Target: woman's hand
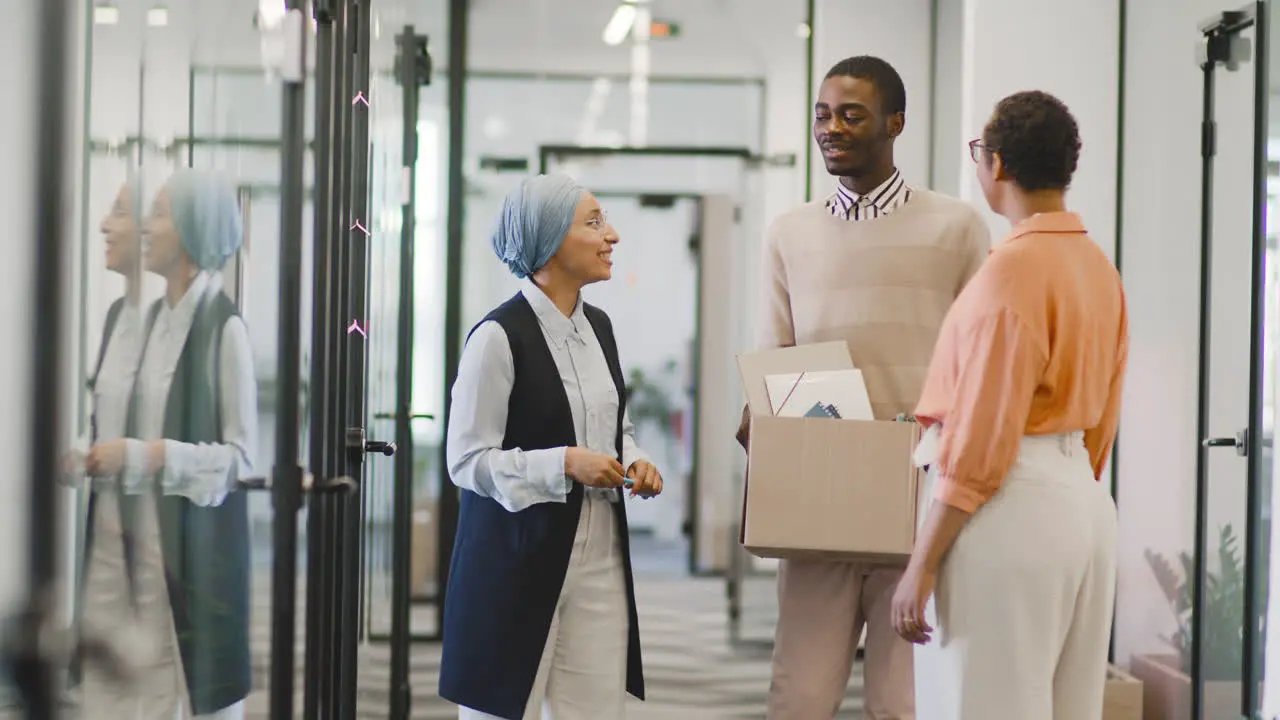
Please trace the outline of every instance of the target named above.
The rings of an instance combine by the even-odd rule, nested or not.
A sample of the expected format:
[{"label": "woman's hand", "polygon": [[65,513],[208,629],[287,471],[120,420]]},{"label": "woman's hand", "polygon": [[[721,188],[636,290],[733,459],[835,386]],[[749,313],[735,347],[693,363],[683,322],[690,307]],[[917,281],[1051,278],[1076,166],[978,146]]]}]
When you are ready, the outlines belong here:
[{"label": "woman's hand", "polygon": [[91,477],[109,477],[117,475],[124,470],[126,463],[126,441],[121,439],[95,444],[84,458],[84,468],[85,474]]},{"label": "woman's hand", "polygon": [[643,460],[638,460],[631,465],[627,472],[627,477],[630,481],[629,485],[631,497],[651,498],[660,494],[663,486],[663,479],[657,468],[647,461]]},{"label": "woman's hand", "polygon": [[565,454],[565,472],[571,479],[585,486],[610,489],[622,486],[624,481],[624,470],[620,463],[613,457],[597,453],[578,447],[568,447]]},{"label": "woman's hand", "polygon": [[930,642],[933,629],[925,620],[925,608],[930,597],[934,591],[936,583],[936,572],[925,569],[913,562],[909,566],[899,582],[892,601],[891,620],[895,632],[909,642],[922,645]]}]

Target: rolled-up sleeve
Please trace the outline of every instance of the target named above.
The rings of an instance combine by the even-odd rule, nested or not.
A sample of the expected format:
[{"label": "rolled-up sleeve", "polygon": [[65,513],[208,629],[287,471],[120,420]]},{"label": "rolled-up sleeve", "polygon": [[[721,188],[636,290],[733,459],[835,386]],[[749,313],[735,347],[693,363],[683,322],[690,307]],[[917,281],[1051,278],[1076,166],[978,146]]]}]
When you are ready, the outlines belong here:
[{"label": "rolled-up sleeve", "polygon": [[450,476],[455,486],[495,500],[510,512],[518,512],[535,504],[566,501],[571,484],[565,474],[565,447],[538,450],[502,449],[515,373],[511,349],[505,331],[492,320],[479,326],[467,342],[460,359],[457,378],[453,387],[446,456]]},{"label": "rolled-up sleeve", "polygon": [[951,395],[953,401],[940,430],[938,454],[938,476],[934,498],[971,514],[995,494],[1015,460],[1028,419],[1034,394],[1046,361],[1046,353],[1028,327],[1012,311],[1002,310],[977,319],[963,329],[954,346],[952,361],[956,363],[956,384]]}]

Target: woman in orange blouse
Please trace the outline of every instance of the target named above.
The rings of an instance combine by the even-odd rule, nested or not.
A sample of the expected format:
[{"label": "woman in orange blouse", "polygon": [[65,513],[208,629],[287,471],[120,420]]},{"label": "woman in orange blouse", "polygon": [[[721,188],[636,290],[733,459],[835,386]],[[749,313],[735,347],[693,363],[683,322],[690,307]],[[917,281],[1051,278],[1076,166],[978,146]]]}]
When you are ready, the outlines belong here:
[{"label": "woman in orange blouse", "polygon": [[1101,479],[1116,433],[1127,350],[1127,322],[1121,281],[1114,265],[1087,234],[1080,217],[1066,210],[1065,193],[1079,160],[1078,126],[1064,103],[1042,92],[1022,92],[1003,99],[979,139],[969,145],[989,207],[1009,220],[1013,228],[962,292],[945,319],[916,415],[927,430],[916,461],[928,467],[933,499],[920,526],[916,548],[894,597],[892,615],[895,631],[916,644],[917,714],[923,720],[1095,720],[1100,718],[1116,576],[1116,507]]}]

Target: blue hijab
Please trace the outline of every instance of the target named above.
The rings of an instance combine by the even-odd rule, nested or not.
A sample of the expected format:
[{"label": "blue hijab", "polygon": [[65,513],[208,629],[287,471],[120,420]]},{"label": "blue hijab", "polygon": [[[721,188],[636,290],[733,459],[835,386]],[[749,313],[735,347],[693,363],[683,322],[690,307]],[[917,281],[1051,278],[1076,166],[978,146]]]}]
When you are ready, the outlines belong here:
[{"label": "blue hijab", "polygon": [[242,217],[235,188],[229,180],[213,172],[185,168],[177,171],[166,183],[169,196],[171,214],[182,246],[193,262],[202,269],[216,271],[222,269],[229,258],[239,250],[243,242]]},{"label": "blue hijab", "polygon": [[507,195],[492,232],[491,243],[496,256],[519,278],[530,276],[544,265],[556,254],[571,226],[579,203],[586,191],[567,175],[561,174],[533,176],[525,180]]}]

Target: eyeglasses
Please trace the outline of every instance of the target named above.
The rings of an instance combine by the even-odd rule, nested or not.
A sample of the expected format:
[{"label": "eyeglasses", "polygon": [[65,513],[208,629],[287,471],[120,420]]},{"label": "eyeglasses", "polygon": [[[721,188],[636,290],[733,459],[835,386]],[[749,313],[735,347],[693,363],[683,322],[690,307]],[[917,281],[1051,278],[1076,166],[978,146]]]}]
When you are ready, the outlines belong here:
[{"label": "eyeglasses", "polygon": [[984,151],[991,153],[997,152],[996,150],[987,146],[979,139],[973,139],[968,144],[971,160],[975,163],[979,163],[979,152]]}]

